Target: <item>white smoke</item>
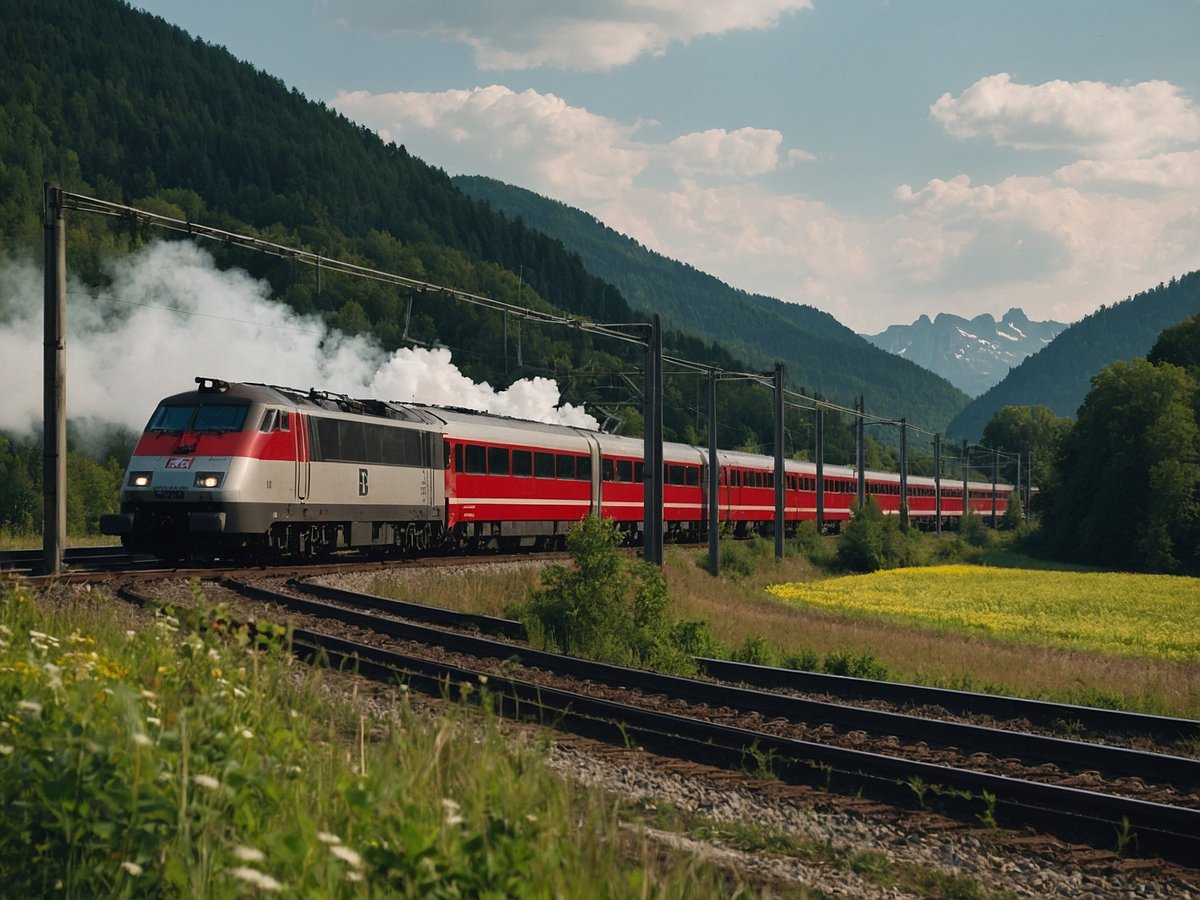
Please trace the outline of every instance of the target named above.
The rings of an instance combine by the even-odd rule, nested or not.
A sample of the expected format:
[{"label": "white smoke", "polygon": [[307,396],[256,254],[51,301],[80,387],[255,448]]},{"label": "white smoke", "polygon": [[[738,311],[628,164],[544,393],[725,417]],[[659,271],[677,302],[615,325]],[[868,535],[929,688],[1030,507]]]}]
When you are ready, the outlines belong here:
[{"label": "white smoke", "polygon": [[[91,419],[141,430],[161,397],[193,389],[196,376],[326,390],[351,396],[458,406],[526,419],[596,428],[598,423],[581,408],[561,404],[557,383],[545,378],[518,381],[503,392],[471,381],[453,365],[449,349],[402,349],[389,356],[371,339],[348,336],[327,328],[319,318],[300,315],[270,297],[269,286],[239,270],[219,270],[210,254],[191,242],[157,242],[112,264],[109,288],[89,289],[69,279],[67,305],[67,415],[73,420]],[[39,426],[42,418],[43,278],[41,267],[29,261],[2,260],[0,268],[0,429],[25,435]]]}]

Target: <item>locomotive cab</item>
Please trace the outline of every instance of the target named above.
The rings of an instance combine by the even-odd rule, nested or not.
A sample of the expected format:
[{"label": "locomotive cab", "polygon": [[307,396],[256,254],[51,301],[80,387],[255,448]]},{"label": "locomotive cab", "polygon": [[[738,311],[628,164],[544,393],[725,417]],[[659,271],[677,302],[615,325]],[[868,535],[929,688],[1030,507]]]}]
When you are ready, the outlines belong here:
[{"label": "locomotive cab", "polygon": [[102,533],[121,537],[123,545],[132,552],[150,553],[170,559],[222,555],[231,549],[226,532],[243,530],[246,523],[230,521],[243,518],[240,502],[246,473],[255,452],[260,422],[278,430],[282,411],[268,408],[258,399],[215,379],[197,378],[199,389],[167,398],[156,407],[137,443],[122,486],[120,512],[100,517]]}]

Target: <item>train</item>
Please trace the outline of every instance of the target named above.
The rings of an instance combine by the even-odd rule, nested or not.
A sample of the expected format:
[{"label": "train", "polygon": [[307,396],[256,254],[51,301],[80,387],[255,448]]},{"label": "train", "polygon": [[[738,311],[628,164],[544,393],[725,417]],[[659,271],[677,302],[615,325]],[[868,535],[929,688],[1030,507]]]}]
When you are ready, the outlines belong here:
[{"label": "train", "polygon": [[[157,405],[133,451],[120,495],[120,510],[101,517],[100,528],[132,552],[178,560],[320,556],[346,550],[383,550],[407,553],[562,547],[569,527],[592,514],[616,521],[630,545],[643,537],[644,464],[642,440],[578,427],[541,423],[451,407],[352,398],[344,394],[196,377],[196,389],[165,398]],[[775,522],[774,457],[722,449],[717,452],[719,521],[736,537],[773,533]],[[665,541],[703,540],[709,524],[708,449],[665,441],[663,451],[663,524]],[[1004,513],[1012,486],[975,482],[943,482],[939,508],[933,478],[910,476],[907,481],[908,514],[918,525],[961,518],[964,501],[980,514]],[[785,532],[817,517],[817,471],[814,462],[785,461]],[[857,499],[857,472],[850,467],[823,466],[823,521],[833,528],[851,518]],[[901,512],[900,475],[866,471],[866,490],[889,515]]]}]

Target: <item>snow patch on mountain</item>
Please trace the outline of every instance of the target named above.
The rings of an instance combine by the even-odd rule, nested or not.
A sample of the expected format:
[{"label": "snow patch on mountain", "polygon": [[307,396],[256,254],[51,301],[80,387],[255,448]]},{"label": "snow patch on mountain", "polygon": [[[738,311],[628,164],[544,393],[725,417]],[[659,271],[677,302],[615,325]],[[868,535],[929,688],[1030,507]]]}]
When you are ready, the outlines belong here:
[{"label": "snow patch on mountain", "polygon": [[867,340],[884,350],[902,356],[942,376],[969,395],[978,396],[1003,379],[1009,370],[1053,340],[1067,325],[1055,321],[1031,322],[1021,309],[1011,309],[998,320],[985,313],[970,320],[942,312],[932,320],[924,314],[911,325],[895,325],[876,335],[861,335]]}]

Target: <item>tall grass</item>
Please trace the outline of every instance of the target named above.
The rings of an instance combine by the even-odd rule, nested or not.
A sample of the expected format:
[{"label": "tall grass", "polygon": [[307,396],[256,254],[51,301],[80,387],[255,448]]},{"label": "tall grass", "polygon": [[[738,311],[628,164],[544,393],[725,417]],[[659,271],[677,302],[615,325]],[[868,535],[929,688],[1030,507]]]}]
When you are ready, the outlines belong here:
[{"label": "tall grass", "polygon": [[[957,634],[900,622],[850,618],[831,610],[780,603],[765,591],[772,584],[814,582],[829,578],[837,539],[812,535],[788,545],[783,561],[774,559],[772,541],[722,541],[722,558],[741,557],[745,566],[724,567],[718,579],[707,574],[707,554],[676,547],[666,547],[664,574],[672,601],[672,617],[705,623],[714,641],[726,648],[727,655],[785,665],[848,672],[884,674],[892,680],[1195,718],[1200,718],[1200,664],[1124,658],[1107,653],[1032,643],[1018,646],[980,634]],[[483,611],[496,611],[498,593],[507,604],[521,589],[510,576],[503,576],[496,591],[489,588],[489,575],[472,572],[440,576],[436,584],[416,575],[426,600],[470,610],[462,596],[492,597]],[[974,548],[950,534],[938,539],[927,536],[919,542],[921,560],[932,562],[975,560],[990,566],[1028,566],[1028,558],[1012,550],[1012,534],[1000,533],[986,549]],[[535,563],[520,576],[531,592],[540,584]]]},{"label": "tall grass", "polygon": [[461,714],[433,718],[413,712],[401,687],[385,690],[371,715],[363,704],[348,703],[341,676],[309,670],[294,662],[280,642],[255,650],[244,632],[209,629],[207,615],[188,621],[160,615],[151,622],[130,622],[121,604],[103,598],[44,604],[17,581],[0,582],[0,795],[6,815],[0,834],[0,865],[6,896],[122,897],[145,896],[235,897],[257,892],[319,897],[393,896],[406,897],[506,896],[523,897],[701,896],[733,889],[721,876],[686,859],[664,861],[641,836],[619,826],[617,807],[599,794],[580,792],[549,775],[537,742],[514,741],[489,719]]}]

